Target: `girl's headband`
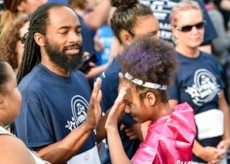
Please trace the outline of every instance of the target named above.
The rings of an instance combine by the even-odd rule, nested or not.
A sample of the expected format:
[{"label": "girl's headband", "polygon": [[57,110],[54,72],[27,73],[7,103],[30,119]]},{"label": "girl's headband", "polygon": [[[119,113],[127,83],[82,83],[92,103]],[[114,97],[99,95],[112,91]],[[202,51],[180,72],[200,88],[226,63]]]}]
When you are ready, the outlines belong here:
[{"label": "girl's headband", "polygon": [[166,90],[167,89],[167,85],[163,85],[155,83],[149,82],[145,82],[142,80],[135,78],[127,72],[124,74],[124,76],[125,78],[135,84],[141,86],[148,88],[163,90]]}]

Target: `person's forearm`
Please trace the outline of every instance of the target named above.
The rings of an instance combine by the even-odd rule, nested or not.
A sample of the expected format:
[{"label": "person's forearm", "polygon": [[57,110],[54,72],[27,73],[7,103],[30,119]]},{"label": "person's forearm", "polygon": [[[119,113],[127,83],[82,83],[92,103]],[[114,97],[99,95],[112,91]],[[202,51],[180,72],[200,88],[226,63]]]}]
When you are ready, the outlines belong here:
[{"label": "person's forearm", "polygon": [[97,29],[104,24],[106,24],[107,20],[108,19],[111,8],[111,5],[110,0],[103,0],[96,6],[95,6],[94,10],[91,12],[85,15],[84,18],[85,23],[91,28],[89,29],[95,30]]},{"label": "person's forearm", "polygon": [[117,127],[113,127],[115,128],[108,128],[107,131],[107,136],[109,148],[110,155],[111,161],[114,164],[120,164],[122,160],[122,164],[129,164],[131,163],[124,150],[119,134]]},{"label": "person's forearm", "polygon": [[202,152],[203,146],[199,144],[197,140],[195,140],[193,145],[193,149],[192,150],[195,155],[199,157],[203,156],[202,155]]},{"label": "person's forearm", "polygon": [[50,145],[44,147],[38,150],[35,150],[39,155],[42,158],[52,163],[53,164],[63,164],[76,154],[76,153],[81,147],[85,142],[92,132],[92,128],[91,130],[85,123],[75,129],[68,135],[62,140]]},{"label": "person's forearm", "polygon": [[229,124],[230,119],[229,121],[229,112],[228,105],[225,98],[224,92],[222,89],[219,99],[219,109],[223,111],[224,117],[224,139],[230,139],[230,135]]},{"label": "person's forearm", "polygon": [[224,114],[224,134],[223,138],[226,139],[230,139],[230,135],[229,124],[229,113],[228,108],[226,105],[223,109],[222,107],[222,110]]},{"label": "person's forearm", "polygon": [[131,124],[131,128],[137,136],[140,141],[143,141],[144,140],[144,136],[145,136],[147,132],[146,133],[142,132],[142,128],[146,130],[147,128],[148,130],[148,125],[150,124],[143,124],[145,123],[139,124],[141,123],[136,123],[132,125]]},{"label": "person's forearm", "polygon": [[107,134],[105,128],[105,123],[108,115],[108,111],[104,116],[102,116],[100,120],[96,129],[97,135],[97,143],[100,143],[105,137],[106,139]]},{"label": "person's forearm", "polygon": [[89,72],[86,74],[86,78],[88,79],[92,79],[96,77],[102,73],[107,67],[108,64],[103,64],[105,65],[98,66],[91,68]]}]

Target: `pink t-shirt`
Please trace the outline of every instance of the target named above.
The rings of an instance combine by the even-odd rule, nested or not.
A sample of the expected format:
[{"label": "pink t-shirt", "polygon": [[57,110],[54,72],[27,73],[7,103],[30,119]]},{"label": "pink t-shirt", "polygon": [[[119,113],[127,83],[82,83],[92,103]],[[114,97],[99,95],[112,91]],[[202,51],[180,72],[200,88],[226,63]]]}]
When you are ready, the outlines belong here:
[{"label": "pink t-shirt", "polygon": [[132,162],[135,164],[181,164],[187,164],[192,163],[192,150],[193,144],[195,137],[196,132],[193,109],[186,103],[177,105],[173,109],[172,114],[164,116],[155,121],[150,124],[146,138],[141,144],[134,156],[133,155]]}]

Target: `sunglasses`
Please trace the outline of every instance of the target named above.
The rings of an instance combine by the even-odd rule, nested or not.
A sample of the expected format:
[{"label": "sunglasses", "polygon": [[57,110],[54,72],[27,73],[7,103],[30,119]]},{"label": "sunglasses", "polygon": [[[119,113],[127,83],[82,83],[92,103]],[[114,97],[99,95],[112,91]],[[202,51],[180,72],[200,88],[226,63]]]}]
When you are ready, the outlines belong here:
[{"label": "sunglasses", "polygon": [[19,39],[18,39],[23,45],[28,37],[28,32],[27,32],[22,36],[24,37],[19,37]]},{"label": "sunglasses", "polygon": [[202,29],[203,29],[205,25],[205,21],[201,21],[203,22],[200,22],[194,25],[189,25],[180,27],[176,26],[174,27],[178,30],[184,32],[189,32],[194,28],[192,27],[197,27],[195,28],[199,30]]}]

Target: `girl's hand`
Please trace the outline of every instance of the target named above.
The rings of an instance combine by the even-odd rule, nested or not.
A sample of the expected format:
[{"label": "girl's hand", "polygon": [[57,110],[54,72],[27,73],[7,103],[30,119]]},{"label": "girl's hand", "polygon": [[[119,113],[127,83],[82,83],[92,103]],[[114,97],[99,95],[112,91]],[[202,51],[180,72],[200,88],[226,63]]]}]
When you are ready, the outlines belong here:
[{"label": "girl's hand", "polygon": [[109,112],[105,125],[105,128],[108,132],[108,130],[112,130],[113,128],[117,128],[117,125],[120,118],[121,118],[125,111],[125,105],[126,107],[125,101],[126,97],[130,94],[130,89],[126,87],[121,87],[119,91],[118,97],[116,99],[114,103],[114,104]]}]

